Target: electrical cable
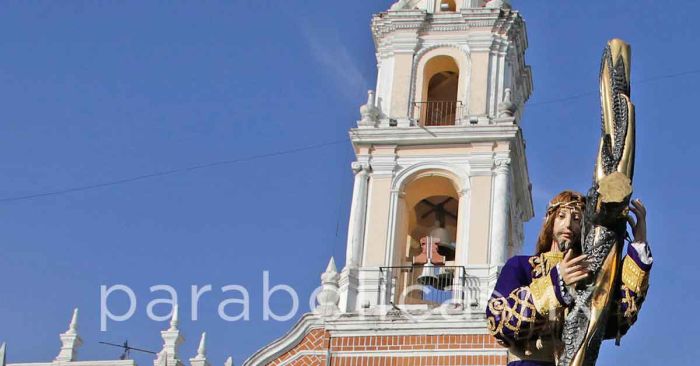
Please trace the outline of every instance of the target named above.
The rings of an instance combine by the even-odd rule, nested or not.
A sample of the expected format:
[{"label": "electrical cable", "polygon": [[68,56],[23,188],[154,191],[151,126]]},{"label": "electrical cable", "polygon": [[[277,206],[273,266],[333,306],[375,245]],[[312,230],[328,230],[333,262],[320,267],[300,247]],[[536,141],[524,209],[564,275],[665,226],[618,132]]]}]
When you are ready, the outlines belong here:
[{"label": "electrical cable", "polygon": [[[198,170],[237,163],[290,154],[315,149],[347,142],[347,139],[342,139],[318,144],[305,146],[292,149],[257,155],[241,158],[208,163],[188,167],[169,170],[126,178],[100,183],[52,191],[13,197],[0,198],[0,203],[5,203],[14,202],[83,191],[124,184],[153,178]],[[573,100],[594,95],[598,92],[591,91],[560,98],[542,101],[528,104],[529,107],[551,104]],[[652,77],[634,82],[640,84],[694,74],[700,74],[700,69],[696,69]]]},{"label": "electrical cable", "polygon": [[284,155],[321,148],[328,146],[348,142],[344,139],[338,140],[280,151],[262,154],[241,158],[214,162],[197,165],[136,176],[99,183],[58,190],[39,193],[12,197],[0,198],[0,203],[6,203],[64,194],[90,190],[100,188],[118,185],[159,177],[198,170],[233,164],[243,162]]}]

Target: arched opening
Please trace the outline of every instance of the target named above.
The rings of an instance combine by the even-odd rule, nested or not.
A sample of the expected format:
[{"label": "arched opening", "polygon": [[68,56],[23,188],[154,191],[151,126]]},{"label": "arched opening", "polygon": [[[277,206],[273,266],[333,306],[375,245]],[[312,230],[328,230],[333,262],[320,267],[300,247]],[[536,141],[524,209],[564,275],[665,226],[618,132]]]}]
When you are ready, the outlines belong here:
[{"label": "arched opening", "polygon": [[439,7],[441,12],[455,12],[456,10],[456,4],[455,0],[441,0],[440,3],[440,7]]},{"label": "arched opening", "polygon": [[406,304],[419,304],[438,305],[452,298],[454,281],[462,276],[455,265],[456,241],[458,219],[459,197],[453,181],[445,176],[425,173],[407,184],[404,190],[404,203],[397,243],[405,243],[404,249],[400,251],[402,257],[400,262],[402,270],[395,273],[394,279],[396,286],[397,301]]},{"label": "arched opening", "polygon": [[457,100],[459,87],[460,71],[458,65],[452,57],[448,56],[437,56],[430,60],[425,66],[423,76],[423,94],[426,100],[415,103],[420,109],[420,120],[422,125],[427,126],[437,126],[454,125],[461,111],[461,102]]}]

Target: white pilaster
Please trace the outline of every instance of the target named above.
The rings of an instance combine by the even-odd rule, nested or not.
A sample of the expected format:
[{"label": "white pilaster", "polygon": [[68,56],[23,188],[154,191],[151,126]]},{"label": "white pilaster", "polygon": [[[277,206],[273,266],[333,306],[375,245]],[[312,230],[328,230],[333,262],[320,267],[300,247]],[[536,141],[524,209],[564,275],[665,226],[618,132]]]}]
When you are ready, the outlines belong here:
[{"label": "white pilaster", "polygon": [[78,309],[76,308],[73,313],[69,328],[66,332],[60,335],[60,338],[62,343],[61,350],[55,360],[56,361],[68,362],[77,360],[77,348],[82,345],[82,340],[78,334],[77,330],[78,326]]},{"label": "white pilaster", "polygon": [[368,185],[369,165],[355,162],[352,167],[355,177],[353,191],[353,200],[351,206],[350,217],[348,229],[348,235],[346,257],[346,267],[354,268],[360,265],[363,247],[363,239],[364,240]]},{"label": "white pilaster", "polygon": [[427,12],[430,13],[435,13],[436,4],[436,0],[426,0],[427,4]]},{"label": "white pilaster", "polygon": [[385,266],[395,266],[396,236],[398,229],[397,222],[399,218],[399,209],[401,201],[404,198],[405,194],[398,190],[392,190],[390,194],[389,212],[387,236],[385,260],[384,263]]},{"label": "white pilaster", "polygon": [[470,208],[470,194],[468,189],[464,189],[459,192],[457,234],[455,262],[455,265],[462,266],[466,266],[468,263],[468,248],[469,228]]},{"label": "white pilaster", "polygon": [[511,159],[497,159],[495,162],[494,174],[493,221],[491,237],[490,260],[490,265],[502,265],[506,260],[509,230],[510,198],[510,171]]}]

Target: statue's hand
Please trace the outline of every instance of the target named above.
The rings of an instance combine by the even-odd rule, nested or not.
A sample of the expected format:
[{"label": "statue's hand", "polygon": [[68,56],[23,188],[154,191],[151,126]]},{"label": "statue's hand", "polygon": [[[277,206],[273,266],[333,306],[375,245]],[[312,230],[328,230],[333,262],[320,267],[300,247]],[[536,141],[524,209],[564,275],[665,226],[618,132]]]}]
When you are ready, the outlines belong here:
[{"label": "statue's hand", "polygon": [[568,250],[559,266],[560,273],[566,286],[571,286],[588,277],[589,273],[588,264],[585,260],[588,255],[583,254],[572,259],[573,254],[573,250]]},{"label": "statue's hand", "polygon": [[639,199],[631,200],[630,209],[636,216],[636,220],[630,215],[627,216],[627,219],[632,229],[633,237],[633,242],[646,243],[647,238],[646,221],[646,208]]}]

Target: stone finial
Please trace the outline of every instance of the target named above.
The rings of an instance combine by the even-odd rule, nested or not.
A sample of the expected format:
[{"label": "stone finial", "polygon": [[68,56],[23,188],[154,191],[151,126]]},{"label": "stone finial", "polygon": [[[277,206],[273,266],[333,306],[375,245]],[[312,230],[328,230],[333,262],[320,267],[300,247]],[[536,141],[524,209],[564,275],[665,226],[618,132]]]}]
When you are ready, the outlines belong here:
[{"label": "stone finial", "polygon": [[508,0],[487,0],[486,4],[485,5],[486,8],[498,9],[503,8],[511,8],[510,1]]},{"label": "stone finial", "polygon": [[174,331],[178,329],[179,321],[179,307],[177,304],[173,305],[172,313],[170,322],[170,326],[169,331]]},{"label": "stone finial", "polygon": [[165,365],[172,366],[183,366],[183,365],[179,358],[178,351],[179,346],[184,342],[184,338],[181,334],[178,328],[179,319],[178,310],[178,306],[176,303],[173,307],[169,330],[161,331],[161,335],[163,340],[163,348],[158,354],[156,359],[154,362],[154,366],[161,366]]},{"label": "stone finial", "polygon": [[0,346],[0,366],[5,366],[6,364],[6,343],[3,342]]},{"label": "stone finial", "polygon": [[336,273],[337,275],[337,268],[334,259],[334,257],[331,257],[328,264],[325,272],[323,273]]},{"label": "stone finial", "polygon": [[406,9],[409,7],[410,3],[410,1],[408,0],[400,0],[396,2],[390,7],[390,11],[396,11]]},{"label": "stone finial", "polygon": [[62,345],[60,351],[54,361],[61,361],[68,362],[77,360],[77,350],[82,344],[82,340],[78,334],[77,330],[78,328],[78,309],[76,308],[73,312],[72,318],[67,331],[59,335]]},{"label": "stone finial", "polygon": [[379,121],[379,110],[376,106],[376,99],[374,90],[369,90],[367,103],[360,108],[361,118],[359,125],[362,126],[375,126]]},{"label": "stone finial", "polygon": [[322,289],[317,296],[317,300],[319,304],[315,311],[322,316],[330,316],[338,313],[339,309],[338,305],[340,298],[338,293],[339,287],[339,277],[333,256],[331,258],[326,270],[321,276]]},{"label": "stone finial", "polygon": [[231,356],[229,356],[226,360],[224,364],[224,366],[234,366],[233,360]]},{"label": "stone finial", "polygon": [[200,341],[198,348],[197,358],[205,358],[206,356],[206,332],[203,332],[201,336]]},{"label": "stone finial", "polygon": [[75,308],[71,319],[67,333],[73,334],[77,334],[78,322],[78,308]]},{"label": "stone finial", "polygon": [[503,100],[499,103],[498,107],[499,117],[513,117],[515,113],[516,109],[516,105],[512,102],[512,92],[510,88],[505,88]]},{"label": "stone finial", "polygon": [[190,359],[190,366],[209,366],[209,364],[206,355],[206,332],[203,332],[201,336],[196,356]]}]

